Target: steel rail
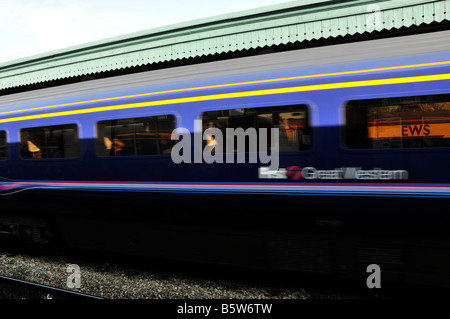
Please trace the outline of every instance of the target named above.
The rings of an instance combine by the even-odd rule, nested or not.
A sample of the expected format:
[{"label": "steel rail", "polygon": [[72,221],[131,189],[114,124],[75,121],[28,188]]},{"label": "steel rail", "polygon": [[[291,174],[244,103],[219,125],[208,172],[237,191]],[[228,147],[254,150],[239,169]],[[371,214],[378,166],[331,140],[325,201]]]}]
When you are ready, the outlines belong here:
[{"label": "steel rail", "polygon": [[105,299],[105,298],[77,292],[69,290],[53,287],[46,285],[26,281],[14,278],[4,276],[0,275],[0,284],[4,284],[12,286],[18,286],[35,291],[41,291],[48,294],[52,294],[56,296],[64,297],[72,299],[78,298],[91,299]]}]

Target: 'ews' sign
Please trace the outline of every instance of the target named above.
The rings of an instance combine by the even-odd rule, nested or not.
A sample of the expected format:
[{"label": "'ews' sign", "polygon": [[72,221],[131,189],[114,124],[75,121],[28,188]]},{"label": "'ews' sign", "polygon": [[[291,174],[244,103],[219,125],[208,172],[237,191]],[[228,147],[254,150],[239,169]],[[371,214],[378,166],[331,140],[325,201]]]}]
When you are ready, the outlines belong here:
[{"label": "'ews' sign", "polygon": [[429,136],[430,134],[431,125],[427,124],[423,125],[402,125],[402,137],[417,136]]},{"label": "'ews' sign", "polygon": [[450,123],[437,123],[435,124],[419,124],[397,125],[380,125],[368,126],[368,135],[369,139],[397,139],[406,138],[423,137],[446,138],[450,138]]}]

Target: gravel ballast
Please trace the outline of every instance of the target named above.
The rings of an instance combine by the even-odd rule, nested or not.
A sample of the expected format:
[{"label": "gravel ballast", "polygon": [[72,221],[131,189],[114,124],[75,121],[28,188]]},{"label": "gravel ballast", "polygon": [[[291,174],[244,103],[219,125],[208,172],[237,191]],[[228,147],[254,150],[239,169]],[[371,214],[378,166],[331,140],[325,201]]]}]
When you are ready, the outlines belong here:
[{"label": "gravel ballast", "polygon": [[[230,283],[224,283],[208,280],[187,278],[179,275],[171,275],[150,271],[132,271],[106,263],[102,264],[78,264],[80,282],[76,281],[76,271],[69,268],[73,263],[65,258],[51,258],[30,256],[23,254],[13,254],[5,252],[0,252],[0,275],[6,276],[64,289],[72,290],[82,293],[113,299],[308,299],[312,295],[302,290],[294,291],[264,288],[253,286]],[[70,288],[69,285],[75,285],[75,288]]]}]

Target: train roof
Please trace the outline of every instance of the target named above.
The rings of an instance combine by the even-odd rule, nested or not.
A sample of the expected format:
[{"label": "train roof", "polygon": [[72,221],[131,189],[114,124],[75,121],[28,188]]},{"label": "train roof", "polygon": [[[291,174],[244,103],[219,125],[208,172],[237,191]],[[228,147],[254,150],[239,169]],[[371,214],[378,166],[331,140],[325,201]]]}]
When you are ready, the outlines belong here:
[{"label": "train roof", "polygon": [[27,90],[29,86],[41,83],[49,83],[66,79],[76,79],[75,83],[84,78],[121,70],[128,70],[132,73],[140,67],[147,66],[171,67],[177,60],[179,65],[190,64],[193,58],[196,62],[203,62],[202,57],[230,58],[234,53],[254,50],[252,54],[261,53],[261,49],[285,46],[297,48],[307,47],[305,43],[320,39],[326,40],[349,36],[353,37],[359,34],[374,34],[385,31],[393,31],[416,26],[430,26],[450,20],[450,0],[412,0],[408,1],[400,0],[379,1],[365,0],[337,1],[315,0],[304,0],[291,2],[163,27],[139,32],[58,50],[0,64],[0,94],[11,94],[11,89],[22,87],[21,91]]},{"label": "train roof", "polygon": [[131,89],[135,93],[145,93],[158,92],[166,90],[183,90],[196,87],[219,86],[248,81],[255,81],[338,72],[349,72],[365,69],[398,67],[412,65],[419,66],[423,63],[435,63],[437,67],[442,63],[449,64],[450,48],[450,31],[441,31],[428,34],[411,35],[397,38],[380,39],[368,41],[335,45],[331,51],[329,47],[322,47],[306,49],[301,51],[292,51],[212,62],[196,65],[183,66],[167,69],[143,72],[65,85],[49,88],[0,96],[0,107],[3,112],[14,110],[26,109],[31,106],[38,106],[50,103],[64,103],[65,99],[75,99],[79,101],[94,99],[99,95],[106,98],[128,95]]}]

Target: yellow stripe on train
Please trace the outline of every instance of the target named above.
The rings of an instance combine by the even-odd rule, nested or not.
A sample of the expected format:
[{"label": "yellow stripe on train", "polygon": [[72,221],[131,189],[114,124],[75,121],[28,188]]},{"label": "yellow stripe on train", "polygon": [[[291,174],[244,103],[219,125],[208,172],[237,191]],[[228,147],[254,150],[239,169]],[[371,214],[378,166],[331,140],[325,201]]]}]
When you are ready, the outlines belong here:
[{"label": "yellow stripe on train", "polygon": [[439,74],[419,76],[380,79],[372,80],[343,82],[320,84],[281,88],[268,89],[249,91],[218,94],[161,100],[138,103],[89,108],[57,112],[0,119],[0,123],[4,123],[46,118],[94,113],[109,111],[122,110],[147,107],[198,102],[220,100],[236,98],[250,97],[281,94],[325,90],[339,89],[372,86],[377,86],[397,84],[402,84],[446,80],[450,80],[450,72],[443,74]]}]

